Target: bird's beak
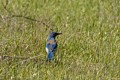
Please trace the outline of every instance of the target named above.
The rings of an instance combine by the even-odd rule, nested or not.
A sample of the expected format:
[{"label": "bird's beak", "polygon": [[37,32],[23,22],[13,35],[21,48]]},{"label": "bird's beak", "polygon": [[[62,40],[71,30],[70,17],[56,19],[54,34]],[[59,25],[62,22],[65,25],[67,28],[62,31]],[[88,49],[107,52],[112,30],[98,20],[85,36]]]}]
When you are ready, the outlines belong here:
[{"label": "bird's beak", "polygon": [[61,33],[55,33],[58,35],[63,34]]}]

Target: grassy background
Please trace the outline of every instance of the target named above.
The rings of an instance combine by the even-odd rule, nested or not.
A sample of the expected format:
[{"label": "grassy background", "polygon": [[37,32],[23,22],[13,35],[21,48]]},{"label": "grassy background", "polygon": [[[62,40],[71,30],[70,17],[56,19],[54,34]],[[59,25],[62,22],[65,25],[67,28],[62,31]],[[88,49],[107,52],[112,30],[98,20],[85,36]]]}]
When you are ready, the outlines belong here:
[{"label": "grassy background", "polygon": [[[120,0],[0,0],[0,56],[10,56],[3,59],[3,57],[0,58],[0,80],[58,80],[112,80],[110,79],[116,80],[120,79]],[[59,44],[57,53],[53,62],[49,63],[45,62],[47,54],[45,50],[46,41],[52,29],[54,31],[60,32],[64,33],[62,35],[57,37],[58,44]],[[24,17],[28,17],[34,19],[38,20],[41,22],[31,20]],[[28,59],[23,59],[26,58]]]}]

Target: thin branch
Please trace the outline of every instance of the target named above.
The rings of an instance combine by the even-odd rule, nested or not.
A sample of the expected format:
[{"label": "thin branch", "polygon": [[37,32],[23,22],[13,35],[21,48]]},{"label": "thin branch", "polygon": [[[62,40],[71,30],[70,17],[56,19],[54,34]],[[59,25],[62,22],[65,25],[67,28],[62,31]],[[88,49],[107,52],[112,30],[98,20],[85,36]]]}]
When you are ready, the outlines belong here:
[{"label": "thin branch", "polygon": [[4,9],[10,14],[12,13],[7,9],[8,2],[9,4],[8,0],[6,0],[6,4],[4,5],[3,1],[1,0],[1,3]]},{"label": "thin branch", "polygon": [[43,60],[36,59],[40,56],[42,55],[38,55],[38,56],[31,57],[27,59],[20,61],[22,64],[28,61],[33,60],[37,62],[40,61],[43,63],[45,61]]},{"label": "thin branch", "polygon": [[14,62],[17,64],[15,65],[20,64],[26,64],[27,62],[33,60],[31,61],[39,62],[41,64],[45,63],[45,60],[39,59],[38,59],[41,55],[36,56],[32,57],[25,57],[17,56],[13,56],[3,55],[5,56],[0,56],[0,61],[4,60],[9,61],[11,61],[13,59],[22,59],[20,61]]},{"label": "thin branch", "polygon": [[12,56],[4,55],[2,56],[0,56],[1,61],[2,60],[7,59],[29,59],[26,57],[16,56]]},{"label": "thin branch", "polygon": [[42,21],[35,19],[25,16],[19,15],[12,15],[11,18],[14,17],[19,17],[27,19],[33,21],[40,23],[41,23],[46,26],[49,27],[50,27],[50,26],[41,20]]},{"label": "thin branch", "polygon": [[8,2],[8,0],[6,0],[5,8],[7,8]]},{"label": "thin branch", "polygon": [[52,29],[51,29],[49,25],[42,21],[43,20],[40,21],[36,19],[31,18],[26,16],[20,15],[16,15],[11,13],[7,8],[8,2],[9,4],[8,0],[6,0],[6,4],[5,6],[2,0],[1,1],[1,2],[3,6],[3,8],[11,15],[9,16],[1,19],[6,19],[15,17],[19,17],[27,19],[33,21],[41,23],[46,26],[50,28],[50,30],[54,30]]}]

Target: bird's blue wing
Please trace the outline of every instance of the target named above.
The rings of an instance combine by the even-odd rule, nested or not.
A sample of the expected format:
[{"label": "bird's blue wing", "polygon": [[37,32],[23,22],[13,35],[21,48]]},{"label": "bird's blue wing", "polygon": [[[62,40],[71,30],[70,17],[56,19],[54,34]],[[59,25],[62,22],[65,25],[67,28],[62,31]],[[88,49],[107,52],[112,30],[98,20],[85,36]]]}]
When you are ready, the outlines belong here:
[{"label": "bird's blue wing", "polygon": [[48,41],[47,45],[46,46],[46,47],[48,50],[49,51],[54,53],[54,55],[57,49],[57,45],[56,41],[50,41],[52,40]]},{"label": "bird's blue wing", "polygon": [[46,47],[47,53],[48,51],[48,56],[47,60],[52,60],[53,59],[57,49],[57,42],[53,39],[49,40],[48,41]]}]

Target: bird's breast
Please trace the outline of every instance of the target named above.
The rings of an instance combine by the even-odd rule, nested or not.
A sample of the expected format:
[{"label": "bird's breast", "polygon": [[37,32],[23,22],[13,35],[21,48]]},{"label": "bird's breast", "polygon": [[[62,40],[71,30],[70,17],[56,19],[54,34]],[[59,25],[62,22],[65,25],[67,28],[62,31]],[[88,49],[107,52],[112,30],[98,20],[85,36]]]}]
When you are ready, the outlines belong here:
[{"label": "bird's breast", "polygon": [[49,51],[47,47],[46,46],[46,51],[48,54]]},{"label": "bird's breast", "polygon": [[55,44],[56,42],[56,40],[50,39],[52,40],[48,40],[47,43],[50,44]]}]

